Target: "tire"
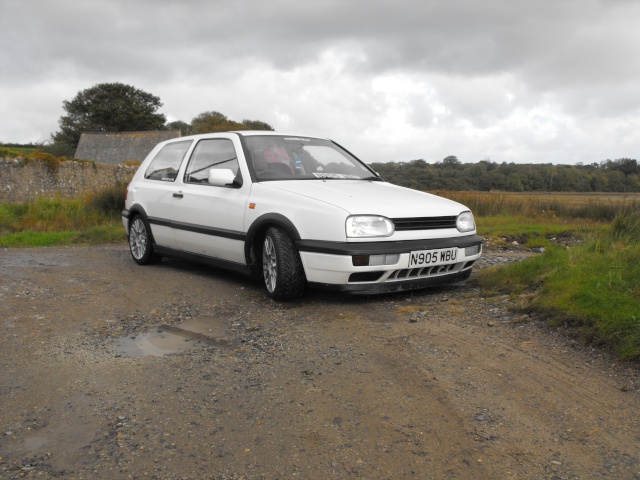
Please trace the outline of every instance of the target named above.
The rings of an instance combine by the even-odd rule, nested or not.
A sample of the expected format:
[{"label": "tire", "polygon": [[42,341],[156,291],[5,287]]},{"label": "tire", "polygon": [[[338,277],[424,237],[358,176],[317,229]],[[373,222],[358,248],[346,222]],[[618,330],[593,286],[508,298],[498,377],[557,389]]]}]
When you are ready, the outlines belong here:
[{"label": "tire", "polygon": [[294,242],[286,232],[276,227],[271,227],[266,232],[263,242],[262,254],[263,276],[268,296],[276,300],[286,301],[302,297],[306,288],[306,280],[300,256]]},{"label": "tire", "polygon": [[135,262],[141,265],[145,265],[157,262],[162,258],[154,253],[153,250],[151,230],[148,221],[140,215],[136,215],[132,220],[129,227],[129,236],[128,236],[130,252]]}]

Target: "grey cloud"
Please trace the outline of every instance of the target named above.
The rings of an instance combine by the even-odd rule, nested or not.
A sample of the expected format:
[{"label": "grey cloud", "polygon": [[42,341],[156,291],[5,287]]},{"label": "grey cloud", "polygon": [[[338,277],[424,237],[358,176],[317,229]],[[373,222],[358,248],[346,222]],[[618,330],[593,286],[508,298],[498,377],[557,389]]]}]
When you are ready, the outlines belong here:
[{"label": "grey cloud", "polygon": [[[329,51],[336,55],[342,77],[328,78],[307,72],[309,101],[279,98],[280,105],[293,115],[304,116],[313,106],[314,95],[322,99],[325,115],[336,112],[328,104],[342,105],[359,122],[364,118],[382,123],[390,105],[388,97],[371,89],[370,80],[385,75],[403,75],[427,86],[428,92],[407,92],[402,101],[410,126],[441,132],[463,120],[482,130],[509,119],[516,111],[533,109],[552,101],[556,112],[578,121],[589,120],[583,128],[594,128],[597,119],[613,119],[624,124],[640,112],[640,93],[635,85],[640,74],[640,46],[635,33],[640,16],[640,3],[632,0],[391,0],[317,0],[309,3],[296,0],[136,0],[81,1],[77,0],[0,0],[0,91],[4,96],[17,89],[40,88],[53,78],[58,83],[66,77],[76,91],[104,81],[122,81],[150,91],[172,106],[180,101],[168,97],[177,85],[210,93],[194,113],[235,103],[224,96],[242,79],[248,89],[262,89],[266,81],[257,69],[285,76],[316,65]],[[528,142],[543,149],[567,148],[557,142],[550,146],[540,146],[540,140],[514,130],[501,148],[511,151],[508,142]],[[256,106],[274,111],[275,95],[260,101],[252,91],[253,105],[237,107],[240,112]],[[248,80],[243,76],[256,69],[255,78]],[[314,121],[306,117],[300,122],[311,127]],[[341,119],[341,128],[351,128],[350,122]],[[451,142],[459,141],[459,133],[454,131]]]},{"label": "grey cloud", "polygon": [[[604,71],[589,70],[589,65],[601,64],[610,75],[634,73],[638,67],[619,60],[638,51],[637,42],[632,41],[633,31],[623,32],[608,28],[606,38],[597,26],[607,4],[593,0],[546,1],[462,0],[447,2],[435,1],[331,0],[304,2],[286,0],[264,1],[187,1],[183,2],[114,0],[102,2],[52,1],[9,2],[3,9],[23,26],[8,28],[13,53],[49,63],[64,59],[76,59],[91,68],[110,71],[141,63],[145,68],[162,73],[172,54],[179,54],[172,69],[184,61],[190,67],[233,58],[256,58],[286,70],[316,59],[322,51],[332,46],[356,50],[366,58],[367,73],[402,70],[459,75],[492,75],[501,71],[517,69],[525,74],[534,73],[530,81],[542,89],[570,80],[573,71],[582,78],[604,77]],[[623,22],[629,12],[638,15],[638,9],[631,3],[618,2],[613,9],[607,8],[609,22]],[[611,48],[622,58],[618,60],[611,55]],[[5,16],[3,27],[9,22]]]}]

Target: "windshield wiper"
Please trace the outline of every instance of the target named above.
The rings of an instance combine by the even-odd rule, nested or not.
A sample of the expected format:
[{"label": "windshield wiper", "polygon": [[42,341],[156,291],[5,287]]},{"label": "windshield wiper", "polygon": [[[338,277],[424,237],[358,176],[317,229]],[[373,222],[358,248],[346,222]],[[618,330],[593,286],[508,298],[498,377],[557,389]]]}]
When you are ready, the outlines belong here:
[{"label": "windshield wiper", "polygon": [[190,172],[191,175],[195,173],[198,173],[204,170],[211,168],[211,167],[226,163],[236,160],[237,157],[232,157],[232,158],[221,161],[215,162],[199,169]]}]

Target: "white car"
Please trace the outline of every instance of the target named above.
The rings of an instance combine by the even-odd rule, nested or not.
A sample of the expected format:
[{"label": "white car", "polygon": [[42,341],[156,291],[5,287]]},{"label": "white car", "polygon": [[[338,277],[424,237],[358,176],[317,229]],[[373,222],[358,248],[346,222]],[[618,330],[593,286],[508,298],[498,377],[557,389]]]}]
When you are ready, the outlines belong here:
[{"label": "white car", "polygon": [[386,183],[366,165],[332,140],[262,131],[239,131],[182,137],[159,143],[142,163],[128,187],[123,219],[133,259],[139,264],[147,264],[166,256],[177,256],[200,262],[243,271],[263,279],[268,295],[274,299],[285,300],[301,297],[307,287],[332,289],[356,293],[375,293],[399,291],[458,282],[467,279],[474,263],[480,257],[482,239],[477,235],[473,215],[466,206],[440,197]]}]

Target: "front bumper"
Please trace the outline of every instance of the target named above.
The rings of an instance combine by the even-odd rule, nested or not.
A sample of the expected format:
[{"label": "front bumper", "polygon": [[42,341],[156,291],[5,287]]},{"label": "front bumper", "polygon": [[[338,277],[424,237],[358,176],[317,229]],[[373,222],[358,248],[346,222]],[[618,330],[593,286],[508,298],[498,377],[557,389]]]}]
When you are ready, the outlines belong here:
[{"label": "front bumper", "polygon": [[[297,242],[309,286],[358,293],[379,293],[415,289],[459,282],[470,276],[472,266],[481,255],[482,238],[476,235],[462,237],[394,242],[344,243],[305,241]],[[457,254],[454,262],[433,266],[409,267],[411,252],[446,249],[457,248]],[[354,266],[353,256],[384,255],[398,258],[393,263],[380,265]]]}]

